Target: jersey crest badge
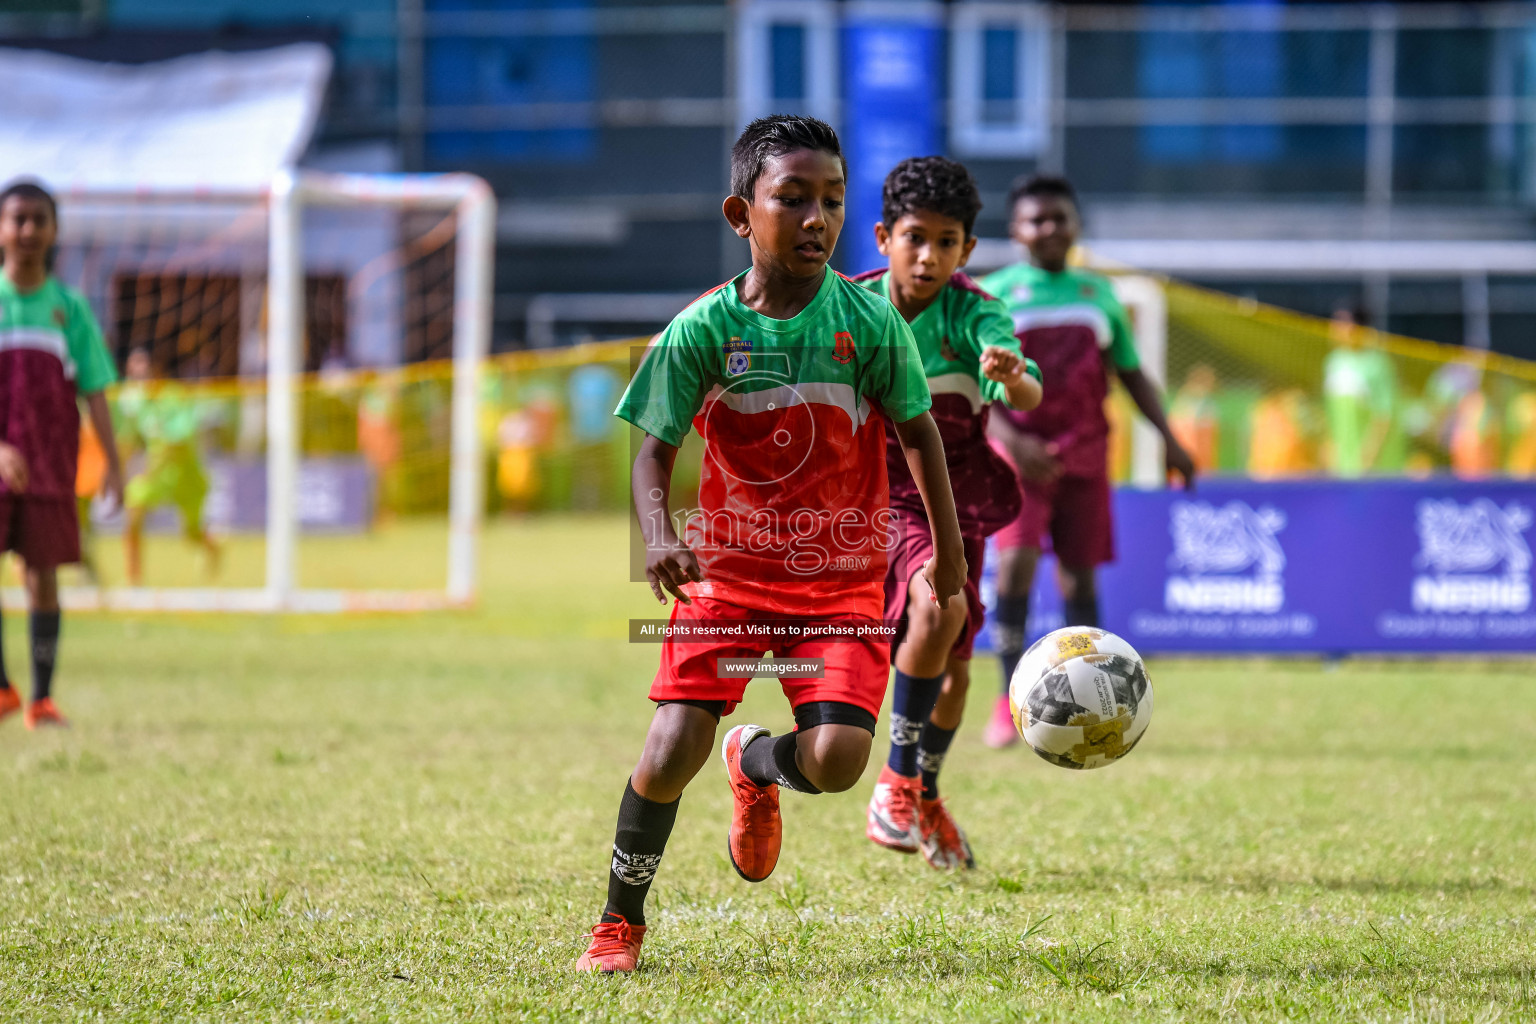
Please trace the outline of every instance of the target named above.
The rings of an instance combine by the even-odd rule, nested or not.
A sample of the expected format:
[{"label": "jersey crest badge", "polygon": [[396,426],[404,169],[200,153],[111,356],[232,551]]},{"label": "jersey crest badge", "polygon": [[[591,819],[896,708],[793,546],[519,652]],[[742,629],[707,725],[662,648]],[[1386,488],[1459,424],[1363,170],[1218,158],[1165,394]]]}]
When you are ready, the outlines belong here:
[{"label": "jersey crest badge", "polygon": [[722,346],[726,356],[726,372],[728,376],[739,376],[748,372],[751,367],[751,350],[754,343],[750,340],[744,340],[739,337],[732,337]]},{"label": "jersey crest badge", "polygon": [[839,363],[847,364],[853,359],[856,351],[853,337],[850,332],[843,331],[835,334],[835,344],[832,358]]},{"label": "jersey crest badge", "polygon": [[1032,297],[1032,288],[1028,285],[1021,284],[1014,287],[1011,293],[1011,298],[1014,303],[1023,304],[1029,303]]},{"label": "jersey crest badge", "polygon": [[56,326],[63,330],[67,325],[67,316],[64,310],[56,307],[53,311],[52,318]]},{"label": "jersey crest badge", "polygon": [[941,345],[940,354],[943,359],[950,362],[955,362],[959,361],[957,355],[952,347],[948,336],[944,335],[941,340]]}]

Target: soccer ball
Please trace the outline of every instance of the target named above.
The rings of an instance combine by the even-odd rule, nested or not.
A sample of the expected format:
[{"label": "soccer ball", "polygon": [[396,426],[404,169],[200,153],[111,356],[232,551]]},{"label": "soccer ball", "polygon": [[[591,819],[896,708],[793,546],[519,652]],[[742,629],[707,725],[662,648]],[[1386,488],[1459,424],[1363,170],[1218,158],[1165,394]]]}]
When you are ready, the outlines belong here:
[{"label": "soccer ball", "polygon": [[1009,684],[1009,703],[1017,729],[1028,745],[1042,758],[1060,767],[1089,770],[1113,763],[1132,750],[1144,734],[1152,716],[1152,688],[1141,658],[1131,645],[1117,635],[1098,628],[1068,626],[1045,635],[1025,652]]}]

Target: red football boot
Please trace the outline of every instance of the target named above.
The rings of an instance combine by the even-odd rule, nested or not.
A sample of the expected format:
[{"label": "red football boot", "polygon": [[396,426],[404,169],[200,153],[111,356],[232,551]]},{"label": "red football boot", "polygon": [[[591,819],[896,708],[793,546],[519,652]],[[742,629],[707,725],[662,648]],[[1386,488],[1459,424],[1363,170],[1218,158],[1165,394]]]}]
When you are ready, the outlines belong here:
[{"label": "red football boot", "polygon": [[573,968],[578,972],[592,972],[608,974],[633,972],[636,968],[639,952],[646,930],[646,926],[633,926],[621,917],[617,922],[601,922],[594,926],[589,947],[575,963]]},{"label": "red football boot", "polygon": [[917,806],[921,791],[920,778],[900,775],[887,765],[883,767],[868,806],[866,832],[867,837],[878,845],[904,853],[915,853],[919,847]]},{"label": "red football boot", "polygon": [[976,865],[965,833],[955,822],[941,799],[920,800],[919,819],[920,845],[924,858],[930,866],[942,870],[960,868],[971,869]]},{"label": "red football boot", "polygon": [[0,720],[22,709],[22,698],[13,686],[0,691]]},{"label": "red football boot", "polygon": [[733,815],[728,838],[728,850],[732,865],[741,877],[750,882],[760,882],[770,876],[776,865],[781,846],[782,832],[777,785],[758,786],[744,775],[740,767],[741,752],[750,741],[759,736],[768,736],[767,730],[755,725],[739,725],[728,731],[722,746],[722,757],[726,764],[734,802]]},{"label": "red football boot", "polygon": [[49,696],[28,705],[24,715],[24,725],[30,730],[53,727],[58,728],[68,728],[70,723],[57,708]]}]

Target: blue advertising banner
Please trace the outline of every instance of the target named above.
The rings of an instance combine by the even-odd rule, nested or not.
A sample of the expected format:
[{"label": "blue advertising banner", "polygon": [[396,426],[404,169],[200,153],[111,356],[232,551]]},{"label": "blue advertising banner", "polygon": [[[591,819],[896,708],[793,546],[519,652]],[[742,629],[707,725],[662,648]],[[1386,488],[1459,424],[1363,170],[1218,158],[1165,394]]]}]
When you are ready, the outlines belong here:
[{"label": "blue advertising banner", "polygon": [[[1536,485],[1527,482],[1401,481],[1272,483],[1203,480],[1198,492],[1119,490],[1115,497],[1117,561],[1099,574],[1103,624],[1145,652],[1470,652],[1536,652],[1536,609],[1532,602],[1530,533],[1536,511]],[[1032,635],[1063,625],[1052,565],[1043,559],[1032,596]]]},{"label": "blue advertising banner", "polygon": [[919,3],[852,6],[843,33],[845,75],[842,138],[850,173],[848,213],[839,246],[846,270],[853,274],[884,265],[873,235],[874,225],[880,221],[883,180],[895,165],[907,157],[943,153],[940,129],[941,35],[940,8]]}]

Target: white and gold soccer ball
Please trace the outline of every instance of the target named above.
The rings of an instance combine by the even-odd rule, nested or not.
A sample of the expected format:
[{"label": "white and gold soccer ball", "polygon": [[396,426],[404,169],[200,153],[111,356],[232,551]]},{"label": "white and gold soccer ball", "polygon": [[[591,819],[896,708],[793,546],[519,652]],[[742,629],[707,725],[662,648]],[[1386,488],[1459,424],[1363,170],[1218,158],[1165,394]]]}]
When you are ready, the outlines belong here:
[{"label": "white and gold soccer ball", "polygon": [[1060,767],[1089,770],[1112,764],[1131,751],[1144,734],[1152,716],[1153,690],[1141,658],[1132,646],[1117,635],[1098,628],[1068,626],[1045,635],[1025,652],[1009,684],[1009,699],[1015,725],[1026,743],[1042,758]]}]

